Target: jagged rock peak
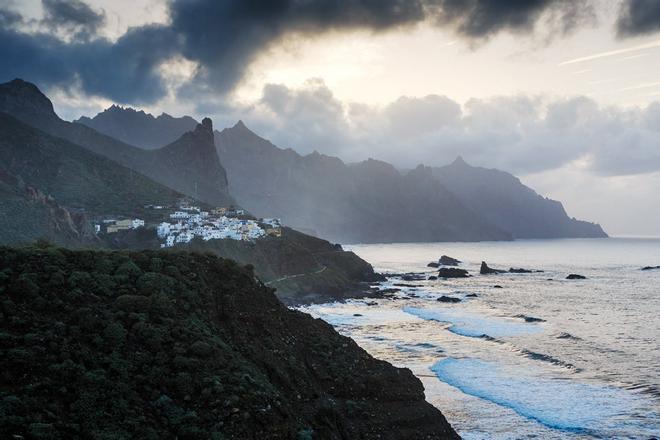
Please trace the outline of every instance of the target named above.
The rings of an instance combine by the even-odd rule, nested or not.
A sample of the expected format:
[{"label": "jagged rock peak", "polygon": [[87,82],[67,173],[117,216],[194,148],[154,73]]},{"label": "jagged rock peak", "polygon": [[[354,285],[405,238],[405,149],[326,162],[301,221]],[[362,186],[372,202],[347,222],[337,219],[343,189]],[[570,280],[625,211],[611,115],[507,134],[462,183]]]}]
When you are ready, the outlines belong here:
[{"label": "jagged rock peak", "polygon": [[461,166],[465,167],[469,166],[465,160],[463,159],[461,155],[458,155],[454,161],[455,162],[452,162],[451,166]]},{"label": "jagged rock peak", "polygon": [[32,114],[38,114],[55,115],[52,102],[41,91],[35,84],[17,78],[9,82],[0,85],[0,101],[4,109],[9,112],[16,111],[27,111]]},{"label": "jagged rock peak", "polygon": [[200,124],[198,124],[195,130],[196,131],[202,131],[212,133],[213,131],[213,124],[211,119],[207,117],[205,117]]}]

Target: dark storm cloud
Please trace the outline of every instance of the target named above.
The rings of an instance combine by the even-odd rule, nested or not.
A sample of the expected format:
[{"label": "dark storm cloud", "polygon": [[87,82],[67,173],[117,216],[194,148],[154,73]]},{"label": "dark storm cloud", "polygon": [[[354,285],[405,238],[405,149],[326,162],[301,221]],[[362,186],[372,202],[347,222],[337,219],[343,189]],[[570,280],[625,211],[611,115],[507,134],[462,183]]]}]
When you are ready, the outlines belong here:
[{"label": "dark storm cloud", "polygon": [[44,15],[42,22],[47,28],[54,30],[64,29],[65,31],[73,33],[77,38],[86,38],[94,34],[98,28],[104,25],[105,21],[105,15],[104,11],[96,11],[85,3],[79,0],[42,0]]},{"label": "dark storm cloud", "polygon": [[99,39],[83,43],[66,43],[52,35],[42,34],[26,34],[9,29],[0,31],[0,57],[2,61],[0,73],[3,80],[21,77],[34,82],[43,87],[58,86],[66,88],[79,85],[87,94],[105,96],[118,102],[133,103],[149,103],[158,100],[166,91],[163,78],[158,74],[156,67],[165,59],[172,55],[171,47],[172,35],[170,31],[159,26],[146,26],[128,32],[115,42]]},{"label": "dark storm cloud", "polygon": [[652,33],[660,31],[660,1],[656,0],[625,0],[621,6],[620,16],[617,22],[617,28],[619,36],[634,36]]},{"label": "dark storm cloud", "polygon": [[516,33],[531,32],[539,20],[544,14],[548,13],[553,22],[559,24],[563,33],[571,30],[585,20],[591,17],[593,9],[590,1],[580,0],[441,0],[437,16],[437,20],[440,24],[454,27],[459,34],[474,39],[486,38],[501,31],[508,31]]},{"label": "dark storm cloud", "polygon": [[[52,33],[26,34],[16,31],[11,22],[21,18],[7,12],[5,20],[0,17],[1,37],[0,56],[3,60],[0,75],[5,80],[17,76],[48,86],[67,86],[76,82],[86,93],[99,95],[124,103],[150,103],[166,94],[166,89],[157,67],[176,55],[197,63],[198,69],[194,79],[179,89],[179,97],[192,97],[196,99],[228,92],[241,80],[252,60],[265,49],[290,34],[312,36],[333,30],[365,29],[377,32],[426,21],[455,29],[457,33],[471,40],[483,39],[502,31],[521,32],[530,31],[546,11],[560,17],[565,28],[575,25],[578,7],[570,0],[260,0],[172,0],[169,4],[171,21],[168,25],[146,26],[131,29],[116,42],[91,37],[93,30],[102,24],[104,16],[79,0],[44,0],[46,28]],[[50,28],[56,25],[78,31],[69,42],[59,41]]]},{"label": "dark storm cloud", "polygon": [[9,9],[0,9],[0,28],[12,28],[17,25],[21,24],[23,21],[23,17],[19,14]]},{"label": "dark storm cloud", "polygon": [[231,89],[243,76],[252,59],[264,49],[287,33],[319,34],[330,30],[365,29],[381,31],[429,20],[437,25],[453,27],[460,35],[470,39],[483,39],[501,31],[525,32],[531,30],[546,10],[560,17],[564,31],[576,25],[590,5],[586,0],[578,3],[568,0],[347,0],[343,1],[323,0],[273,0],[269,1],[251,0],[238,1],[183,0],[173,2],[171,6],[172,28],[184,38],[183,56],[201,64],[197,84],[210,84],[221,91]]},{"label": "dark storm cloud", "polygon": [[421,0],[351,0],[341,1],[319,0],[314,1],[282,0],[261,1],[257,0],[227,1],[199,0],[182,0],[171,3],[172,29],[183,38],[183,54],[186,58],[199,62],[200,68],[197,85],[208,83],[214,88],[223,91],[231,89],[242,77],[250,62],[264,49],[287,33],[295,32],[313,34],[335,29],[367,28],[377,31],[418,22],[424,19],[429,2]]}]

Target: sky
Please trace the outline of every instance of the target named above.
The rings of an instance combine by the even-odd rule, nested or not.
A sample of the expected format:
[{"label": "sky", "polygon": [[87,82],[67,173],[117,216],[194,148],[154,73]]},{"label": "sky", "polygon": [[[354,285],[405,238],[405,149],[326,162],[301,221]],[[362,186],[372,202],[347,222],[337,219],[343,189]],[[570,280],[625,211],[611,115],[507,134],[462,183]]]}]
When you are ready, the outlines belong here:
[{"label": "sky", "polygon": [[459,155],[472,165],[499,168],[513,173],[542,195],[561,200],[571,216],[600,223],[611,235],[660,236],[660,1],[656,0],[304,0],[89,0],[0,0],[0,82],[19,77],[37,84],[52,98],[57,112],[67,120],[93,115],[114,103],[175,115],[212,116],[217,129],[240,120],[280,147],[290,147],[304,154],[317,151],[353,162],[372,157],[390,162],[403,169],[421,164],[443,166]]}]

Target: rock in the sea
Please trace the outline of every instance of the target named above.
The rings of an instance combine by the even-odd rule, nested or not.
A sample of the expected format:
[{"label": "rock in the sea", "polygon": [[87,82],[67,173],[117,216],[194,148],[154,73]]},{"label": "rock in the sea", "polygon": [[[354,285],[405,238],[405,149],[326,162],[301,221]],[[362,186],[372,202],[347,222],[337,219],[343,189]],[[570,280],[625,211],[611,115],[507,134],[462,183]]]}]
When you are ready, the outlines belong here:
[{"label": "rock in the sea", "polygon": [[429,275],[428,280],[436,280],[439,278],[436,276],[430,276]]},{"label": "rock in the sea", "polygon": [[426,267],[437,268],[441,265],[439,263],[435,262],[431,262],[426,265],[428,266]]},{"label": "rock in the sea", "polygon": [[449,266],[457,266],[461,261],[457,259],[450,257],[446,255],[442,255],[438,262],[439,262],[440,265]]},{"label": "rock in the sea", "polygon": [[540,322],[545,322],[545,320],[540,318],[535,317],[521,314],[517,315],[515,317],[524,319],[526,323],[527,322],[529,323]]},{"label": "rock in the sea", "polygon": [[484,275],[491,274],[497,274],[504,273],[507,271],[490,268],[485,261],[482,261],[480,269],[480,274]]},{"label": "rock in the sea", "polygon": [[402,281],[417,281],[424,280],[425,278],[424,274],[414,273],[409,273],[401,276]]},{"label": "rock in the sea", "polygon": [[586,279],[586,277],[582,275],[576,274],[570,274],[565,278],[571,280]]},{"label": "rock in the sea", "polygon": [[470,293],[465,296],[467,297],[477,297],[479,296],[475,293]]},{"label": "rock in the sea", "polygon": [[456,303],[461,302],[461,299],[459,298],[446,296],[444,295],[436,299],[440,302],[452,303]]},{"label": "rock in the sea", "polygon": [[500,289],[501,289],[504,287],[500,285],[494,285],[493,288]]},{"label": "rock in the sea", "polygon": [[521,268],[510,268],[508,272],[511,273],[530,273],[543,272],[541,271],[533,270]]},{"label": "rock in the sea", "polygon": [[646,266],[641,269],[641,270],[645,271],[652,270],[660,270],[660,266]]},{"label": "rock in the sea", "polygon": [[444,278],[466,278],[470,276],[467,270],[455,268],[440,268],[438,272],[438,276]]}]

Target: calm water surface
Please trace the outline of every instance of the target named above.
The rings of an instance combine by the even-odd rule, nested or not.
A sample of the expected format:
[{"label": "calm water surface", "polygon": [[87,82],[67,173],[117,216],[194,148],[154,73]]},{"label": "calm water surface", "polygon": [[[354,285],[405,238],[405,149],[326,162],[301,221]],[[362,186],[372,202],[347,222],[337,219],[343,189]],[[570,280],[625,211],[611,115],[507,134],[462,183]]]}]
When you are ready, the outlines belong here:
[{"label": "calm water surface", "polygon": [[[460,259],[473,277],[466,279],[403,282],[395,277],[380,285],[380,289],[403,283],[395,298],[309,306],[304,310],[333,324],[340,332],[351,337],[374,356],[411,369],[424,382],[427,400],[439,407],[465,439],[511,439],[616,438],[649,439],[660,435],[660,270],[641,272],[640,267],[660,265],[660,239],[592,239],[588,240],[529,240],[500,243],[438,243],[347,246],[382,273],[422,272],[433,276],[434,272],[425,265],[445,254]],[[543,270],[543,273],[478,275],[481,260],[496,268],[520,267]],[[436,301],[441,294],[461,298],[461,303],[449,304]],[[569,272],[584,275],[587,280],[565,280]]]}]

